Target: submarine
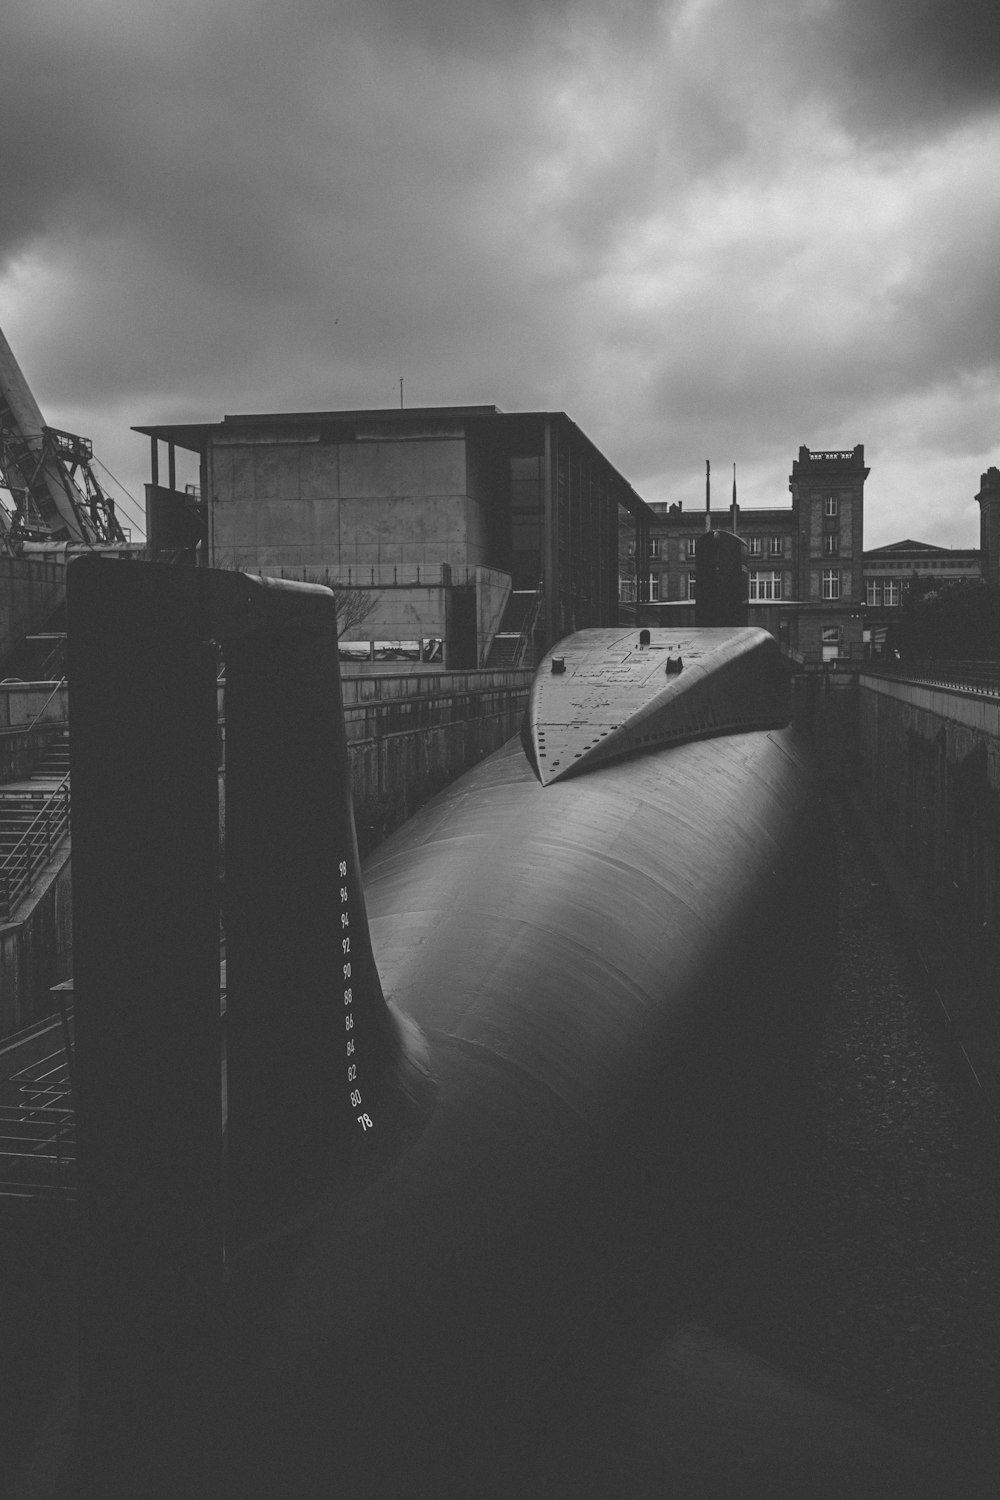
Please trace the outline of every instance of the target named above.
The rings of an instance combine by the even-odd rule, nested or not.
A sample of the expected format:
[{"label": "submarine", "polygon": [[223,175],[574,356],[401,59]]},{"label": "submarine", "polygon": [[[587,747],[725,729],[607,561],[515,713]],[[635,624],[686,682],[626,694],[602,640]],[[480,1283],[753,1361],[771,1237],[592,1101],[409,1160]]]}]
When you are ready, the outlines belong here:
[{"label": "submarine", "polygon": [[[702,1290],[739,1250],[787,1146],[803,1064],[822,1009],[833,906],[822,795],[808,747],[792,725],[788,670],[772,637],[745,624],[582,630],[561,641],[539,664],[521,735],[436,796],[360,865],[353,826],[332,597],[322,588],[162,565],[82,560],[70,567],[81,1285],[80,1494],[315,1498],[534,1497],[826,1493],[777,1476],[784,1395],[756,1375],[754,1418],[773,1470],[768,1489],[751,1491],[731,1468],[710,1488],[719,1431],[688,1452],[698,1413],[718,1411],[732,1370],[682,1347]],[[226,1010],[224,1091],[219,1104],[218,895],[214,869],[216,649],[226,661]],[[655,1478],[627,1478],[637,1380],[653,1392]]]}]

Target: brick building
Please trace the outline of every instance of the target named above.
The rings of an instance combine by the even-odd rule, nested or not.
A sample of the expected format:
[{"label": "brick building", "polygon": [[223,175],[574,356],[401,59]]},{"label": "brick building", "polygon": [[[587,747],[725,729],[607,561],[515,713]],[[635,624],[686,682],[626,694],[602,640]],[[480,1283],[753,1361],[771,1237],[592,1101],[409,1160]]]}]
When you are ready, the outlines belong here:
[{"label": "brick building", "polygon": [[650,537],[649,611],[670,618],[679,604],[694,599],[696,541],[707,525],[735,530],[746,543],[751,620],[772,630],[792,654],[809,661],[862,654],[864,485],[870,471],[865,467],[863,444],[849,450],[812,450],[801,446],[789,479],[792,506],[754,509],[735,506],[713,511],[684,511],[680,505],[653,504],[654,521]]}]

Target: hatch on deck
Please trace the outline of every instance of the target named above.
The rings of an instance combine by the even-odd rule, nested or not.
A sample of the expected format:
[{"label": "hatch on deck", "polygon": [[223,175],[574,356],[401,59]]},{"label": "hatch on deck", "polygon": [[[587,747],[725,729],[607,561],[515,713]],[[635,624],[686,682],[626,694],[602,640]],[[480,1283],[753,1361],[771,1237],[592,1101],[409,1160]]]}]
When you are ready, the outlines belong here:
[{"label": "hatch on deck", "polygon": [[562,640],[541,662],[533,685],[528,710],[529,741],[536,774],[543,785],[629,753],[696,738],[787,725],[791,713],[788,669],[771,634],[754,627],[697,627],[680,630],[595,629],[580,631]]}]

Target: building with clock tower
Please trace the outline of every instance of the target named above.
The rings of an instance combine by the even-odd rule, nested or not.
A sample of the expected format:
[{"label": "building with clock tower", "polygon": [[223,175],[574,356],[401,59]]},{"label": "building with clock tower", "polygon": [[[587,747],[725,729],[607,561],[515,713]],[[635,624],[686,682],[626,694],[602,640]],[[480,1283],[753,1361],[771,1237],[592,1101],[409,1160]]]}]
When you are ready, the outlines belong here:
[{"label": "building with clock tower", "polygon": [[698,538],[708,526],[735,530],[746,545],[750,621],[772,631],[792,656],[813,663],[840,657],[861,657],[862,647],[864,485],[870,470],[865,466],[863,444],[846,450],[800,448],[789,478],[792,505],[746,509],[735,502],[720,510],[686,511],[681,504],[651,503],[654,521],[650,535],[649,590],[642,613],[653,623],[680,622],[696,593],[695,558]]},{"label": "building with clock tower", "polygon": [[801,446],[789,480],[798,539],[797,595],[800,607],[797,613],[796,650],[806,660],[860,655],[862,646],[864,485],[870,471],[865,465],[863,444],[848,450],[812,450]]},{"label": "building with clock tower", "polygon": [[980,508],[980,547],[983,577],[992,582],[1000,581],[1000,469],[992,465],[981,477],[981,486],[976,498]]}]

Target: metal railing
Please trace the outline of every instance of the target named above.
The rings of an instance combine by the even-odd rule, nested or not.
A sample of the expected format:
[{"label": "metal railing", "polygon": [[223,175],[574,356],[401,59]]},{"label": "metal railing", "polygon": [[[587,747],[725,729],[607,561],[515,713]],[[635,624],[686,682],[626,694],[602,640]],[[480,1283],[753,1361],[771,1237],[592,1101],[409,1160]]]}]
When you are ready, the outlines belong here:
[{"label": "metal railing", "polygon": [[874,659],[863,664],[862,670],[867,673],[904,679],[929,685],[959,688],[986,696],[1000,697],[1000,661],[943,661],[905,662]]},{"label": "metal railing", "polygon": [[67,680],[63,675],[55,685],[42,707],[30,722],[27,727],[27,733],[29,733],[34,729],[41,719],[49,705],[58,693],[66,686]]},{"label": "metal railing", "polygon": [[[59,844],[68,835],[70,820],[70,777],[68,773],[42,804],[16,843],[0,862],[0,921],[10,921],[19,902],[28,894],[41,870],[52,856]],[[28,810],[36,804],[30,802]]]},{"label": "metal railing", "polygon": [[533,645],[534,635],[543,601],[543,586],[540,581],[534,597],[524,620],[512,661],[512,666],[519,667],[523,665],[529,646]]},{"label": "metal railing", "polygon": [[72,1013],[67,1006],[60,1006],[63,1045],[36,1059],[11,1076],[4,1087],[5,1098],[0,1105],[0,1198],[73,1198],[76,1184],[76,1134],[72,1084]]},{"label": "metal railing", "polygon": [[43,678],[52,676],[57,669],[60,674],[60,685],[65,682],[66,635],[59,635],[42,664],[41,671]]}]

